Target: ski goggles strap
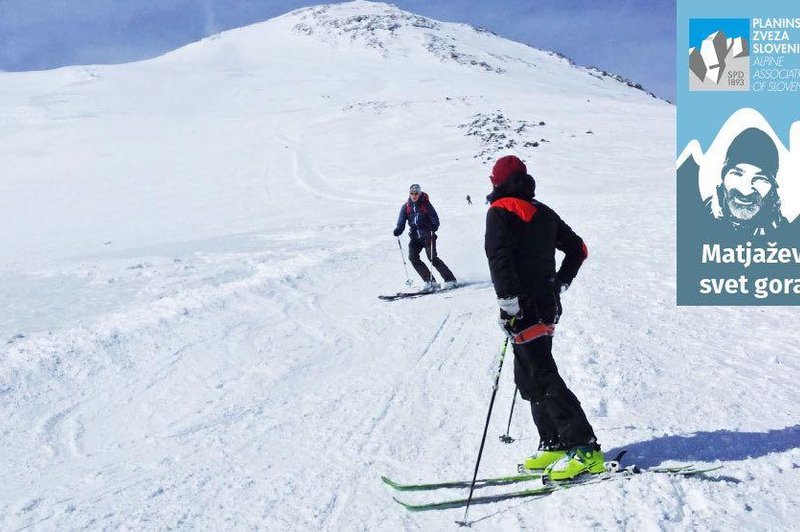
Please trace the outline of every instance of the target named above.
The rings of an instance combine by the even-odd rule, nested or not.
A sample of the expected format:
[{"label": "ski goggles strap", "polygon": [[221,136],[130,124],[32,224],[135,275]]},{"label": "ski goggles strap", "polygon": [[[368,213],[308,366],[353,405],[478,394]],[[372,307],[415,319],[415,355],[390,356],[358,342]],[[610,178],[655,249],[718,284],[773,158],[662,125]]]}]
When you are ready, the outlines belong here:
[{"label": "ski goggles strap", "polygon": [[534,340],[544,336],[554,336],[555,324],[538,323],[513,335],[512,339],[515,344],[523,344]]}]

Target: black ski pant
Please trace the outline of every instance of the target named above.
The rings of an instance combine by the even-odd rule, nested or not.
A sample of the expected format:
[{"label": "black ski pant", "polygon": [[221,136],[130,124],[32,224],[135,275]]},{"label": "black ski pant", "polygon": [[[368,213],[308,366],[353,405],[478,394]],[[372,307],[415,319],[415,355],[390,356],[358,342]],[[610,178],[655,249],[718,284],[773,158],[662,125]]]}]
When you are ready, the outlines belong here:
[{"label": "black ski pant", "polygon": [[565,450],[574,447],[596,443],[595,435],[577,398],[569,389],[559,374],[552,353],[552,336],[543,336],[537,339],[524,344],[514,344],[515,365],[514,370],[515,380],[522,398],[530,402],[533,420],[538,430],[540,438],[539,450]]},{"label": "black ski pant", "polygon": [[435,280],[432,275],[429,269],[420,258],[420,252],[424,249],[429,260],[441,275],[445,282],[455,281],[456,279],[452,272],[442,260],[438,256],[436,250],[436,238],[435,236],[424,241],[414,240],[409,241],[409,260],[424,282]]}]

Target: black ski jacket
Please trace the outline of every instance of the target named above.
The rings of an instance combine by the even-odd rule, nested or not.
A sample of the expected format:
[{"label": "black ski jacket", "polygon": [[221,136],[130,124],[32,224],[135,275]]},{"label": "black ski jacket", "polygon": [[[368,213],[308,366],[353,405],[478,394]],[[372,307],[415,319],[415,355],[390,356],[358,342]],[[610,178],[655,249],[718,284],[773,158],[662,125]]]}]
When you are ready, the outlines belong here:
[{"label": "black ski jacket", "polygon": [[[532,319],[531,312],[536,315],[536,321],[556,322],[561,314],[559,292],[560,284],[572,282],[583,262],[588,256],[588,251],[582,239],[548,206],[530,198],[530,194],[505,194],[498,189],[487,198],[492,202],[486,217],[485,249],[494,287],[498,298],[519,297],[521,309]],[[555,249],[562,250],[566,256],[556,271]]]}]

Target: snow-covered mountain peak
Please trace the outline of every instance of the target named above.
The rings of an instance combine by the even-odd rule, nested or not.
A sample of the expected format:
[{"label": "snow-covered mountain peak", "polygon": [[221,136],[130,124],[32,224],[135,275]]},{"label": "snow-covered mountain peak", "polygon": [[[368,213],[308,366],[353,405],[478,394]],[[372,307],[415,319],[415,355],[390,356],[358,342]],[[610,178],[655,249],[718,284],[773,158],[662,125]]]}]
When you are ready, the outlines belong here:
[{"label": "snow-covered mountain peak", "polygon": [[396,36],[398,31],[405,28],[417,28],[425,30],[439,29],[442,24],[434,20],[402,10],[393,5],[363,0],[355,0],[341,4],[331,4],[315,6],[294,11],[288,14],[288,17],[300,19],[295,26],[296,30],[309,34],[324,32],[335,35],[342,35],[352,39],[368,39],[380,36]]},{"label": "snow-covered mountain peak", "polygon": [[[233,68],[274,70],[273,60],[277,57],[292,58],[295,63],[302,57],[306,67],[301,72],[335,69],[370,62],[374,68],[382,67],[382,63],[372,63],[373,59],[405,62],[407,67],[417,72],[435,69],[437,77],[446,78],[442,66],[454,67],[462,72],[505,74],[526,79],[521,83],[539,85],[546,92],[563,93],[563,84],[602,87],[602,92],[618,93],[615,81],[625,86],[647,92],[639,84],[606,71],[578,66],[562,55],[503,38],[487,30],[462,23],[442,22],[400,9],[388,3],[355,0],[350,2],[306,7],[260,23],[227,31],[174,51],[164,57],[165,61],[183,63],[203,63],[204,68],[229,70]],[[599,85],[592,82],[591,77],[603,82]],[[503,76],[496,76],[496,81],[504,81]]]},{"label": "snow-covered mountain peak", "polygon": [[417,28],[423,30],[431,30],[440,28],[441,24],[434,20],[399,9],[392,5],[361,0],[346,3],[322,5],[306,8],[292,12],[287,16],[297,20],[294,26],[294,30],[310,35],[318,35],[324,38],[337,37],[341,36],[354,41],[381,42],[385,44],[386,40],[396,39],[399,31],[409,28]]},{"label": "snow-covered mountain peak", "polygon": [[483,70],[501,73],[505,70],[489,57],[474,49],[474,45],[471,41],[475,35],[490,33],[465,24],[445,23],[402,10],[391,4],[356,0],[348,3],[316,6],[295,11],[286,16],[293,21],[292,31],[312,37],[333,46],[351,45],[376,50],[384,57],[408,57],[420,52],[446,62],[475,66]]}]

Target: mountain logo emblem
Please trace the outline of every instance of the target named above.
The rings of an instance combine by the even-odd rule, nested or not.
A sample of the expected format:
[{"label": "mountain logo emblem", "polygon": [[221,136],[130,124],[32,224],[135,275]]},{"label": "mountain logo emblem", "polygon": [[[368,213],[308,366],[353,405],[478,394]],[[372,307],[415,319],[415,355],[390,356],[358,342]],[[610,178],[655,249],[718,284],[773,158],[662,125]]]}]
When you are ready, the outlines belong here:
[{"label": "mountain logo emblem", "polygon": [[688,51],[689,91],[748,91],[750,87],[750,19],[690,19],[690,44]]}]

